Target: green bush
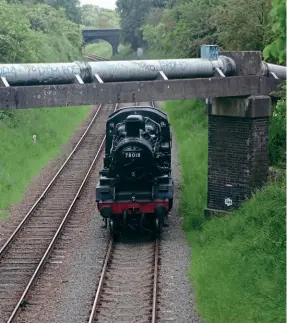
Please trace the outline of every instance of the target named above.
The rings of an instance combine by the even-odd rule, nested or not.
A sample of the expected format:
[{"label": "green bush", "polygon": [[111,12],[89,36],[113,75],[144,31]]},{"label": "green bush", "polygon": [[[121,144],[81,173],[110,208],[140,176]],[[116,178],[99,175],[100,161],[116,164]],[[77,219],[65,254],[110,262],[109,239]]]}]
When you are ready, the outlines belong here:
[{"label": "green bush", "polygon": [[278,92],[281,94],[281,98],[273,109],[273,115],[271,120],[270,129],[270,161],[271,165],[276,166],[280,168],[286,168],[286,91],[286,86],[287,85],[283,86],[283,91]]},{"label": "green bush", "polygon": [[82,37],[80,27],[67,19],[64,10],[61,9],[57,10],[47,5],[35,4],[27,3],[23,4],[7,4],[6,0],[0,0],[0,18],[1,22],[0,31],[0,61],[3,63],[22,63],[71,61],[79,58],[82,45]]}]

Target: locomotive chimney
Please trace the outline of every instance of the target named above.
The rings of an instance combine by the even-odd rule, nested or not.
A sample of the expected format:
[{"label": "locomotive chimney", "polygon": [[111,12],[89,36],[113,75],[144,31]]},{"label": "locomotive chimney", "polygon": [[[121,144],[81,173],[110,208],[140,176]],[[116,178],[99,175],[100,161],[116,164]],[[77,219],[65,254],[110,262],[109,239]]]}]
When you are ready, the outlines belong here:
[{"label": "locomotive chimney", "polygon": [[140,135],[140,129],[144,129],[144,121],[142,116],[140,115],[129,115],[126,119],[126,120],[125,124],[127,137],[139,137]]}]

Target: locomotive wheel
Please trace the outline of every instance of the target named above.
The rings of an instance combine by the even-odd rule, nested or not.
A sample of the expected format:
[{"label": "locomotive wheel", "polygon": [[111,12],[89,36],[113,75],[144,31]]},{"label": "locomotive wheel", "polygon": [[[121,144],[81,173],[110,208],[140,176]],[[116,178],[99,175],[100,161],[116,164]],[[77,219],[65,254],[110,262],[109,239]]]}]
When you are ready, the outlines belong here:
[{"label": "locomotive wheel", "polygon": [[154,223],[155,231],[156,234],[160,234],[162,230],[162,220],[160,216],[156,216],[154,219]]},{"label": "locomotive wheel", "polygon": [[123,227],[126,228],[127,226],[127,211],[125,210],[123,214]]},{"label": "locomotive wheel", "polygon": [[114,220],[115,219],[110,218],[109,221],[109,229],[112,236],[114,236],[116,231],[116,224]]}]

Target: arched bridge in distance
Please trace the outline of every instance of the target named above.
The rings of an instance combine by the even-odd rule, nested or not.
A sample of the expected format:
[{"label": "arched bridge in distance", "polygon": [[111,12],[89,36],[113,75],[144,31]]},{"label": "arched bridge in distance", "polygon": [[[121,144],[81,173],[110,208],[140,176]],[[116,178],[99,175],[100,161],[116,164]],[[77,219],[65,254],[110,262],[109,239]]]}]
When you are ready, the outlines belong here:
[{"label": "arched bridge in distance", "polygon": [[98,40],[102,40],[106,41],[111,44],[112,48],[112,51],[113,55],[119,54],[118,53],[118,49],[120,42],[121,29],[85,29],[83,30],[82,31],[83,39],[85,43],[85,44]]}]

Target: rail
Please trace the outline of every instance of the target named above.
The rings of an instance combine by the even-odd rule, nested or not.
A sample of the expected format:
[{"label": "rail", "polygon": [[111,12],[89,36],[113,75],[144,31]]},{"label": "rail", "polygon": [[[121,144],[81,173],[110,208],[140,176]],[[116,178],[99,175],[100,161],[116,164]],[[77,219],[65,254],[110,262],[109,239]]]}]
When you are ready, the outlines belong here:
[{"label": "rail", "polygon": [[[113,257],[113,252],[116,245],[116,242],[111,238],[108,244],[107,252],[106,253],[100,278],[97,288],[95,297],[93,303],[91,312],[89,318],[88,323],[94,323],[99,321],[98,315],[100,311],[101,298],[104,284],[105,284],[106,275],[109,269],[109,265],[112,261]],[[152,298],[149,303],[152,307],[150,311],[148,311],[150,317],[145,321],[149,321],[152,323],[157,323],[157,308],[158,286],[158,277],[159,255],[159,247],[160,245],[159,238],[155,238],[153,250],[153,270],[151,286],[152,290]],[[112,317],[114,314],[111,308],[108,311]],[[118,300],[121,296],[117,293]]]},{"label": "rail", "polygon": [[67,165],[85,138],[88,132],[89,131],[98,115],[98,114],[102,107],[102,105],[100,105],[97,110],[89,124],[87,128],[74,148],[70,154],[64,162],[58,171],[54,176],[52,179],[48,184],[40,196],[30,209],[23,219],[7,240],[0,250],[0,261],[1,259],[8,248],[14,240],[27,221],[29,220],[33,212],[39,204],[45,197],[49,190],[55,183],[59,176]]},{"label": "rail", "polygon": [[[19,310],[22,306],[28,294],[42,270],[62,231],[82,191],[98,159],[104,145],[106,138],[105,134],[91,163],[89,168],[84,177],[79,188],[60,223],[47,248],[43,251],[44,253],[39,262],[31,277],[26,285],[24,292],[22,294],[8,319],[7,323],[11,323],[15,318]],[[18,226],[4,245],[1,250],[0,254],[3,260],[3,257],[9,249],[21,230],[24,228],[26,223],[28,223],[28,219],[31,219],[31,215],[38,205],[43,199],[51,187],[55,184],[56,180],[59,176],[74,154],[86,136],[88,132],[91,128],[102,106],[100,106],[97,110],[92,120],[76,146],[71,153],[62,166],[43,192],[40,197],[35,203],[25,217]],[[116,105],[114,111],[119,107]]]},{"label": "rail", "polygon": [[87,53],[83,53],[83,57],[84,57],[92,61],[108,61],[110,60],[104,57],[92,54]]}]

